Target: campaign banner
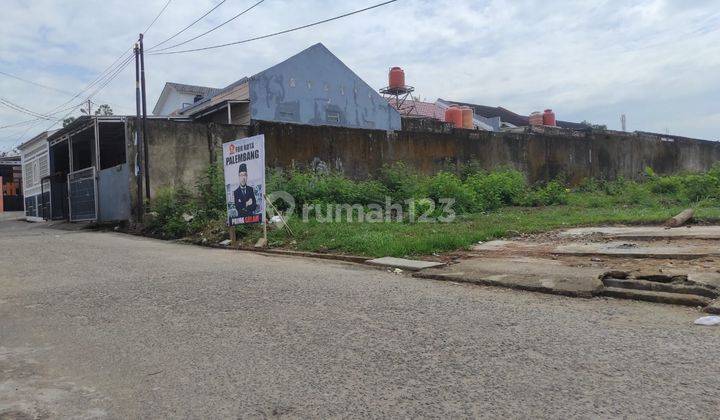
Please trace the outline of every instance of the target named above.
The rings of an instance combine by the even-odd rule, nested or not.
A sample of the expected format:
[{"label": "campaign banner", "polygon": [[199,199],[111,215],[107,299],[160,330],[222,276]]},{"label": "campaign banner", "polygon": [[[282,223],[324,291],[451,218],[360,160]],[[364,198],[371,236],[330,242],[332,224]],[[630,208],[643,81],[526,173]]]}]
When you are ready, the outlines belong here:
[{"label": "campaign banner", "polygon": [[223,143],[224,180],[226,193],[226,201],[229,226],[254,223],[262,223],[265,212],[265,165],[264,134],[251,137]]}]

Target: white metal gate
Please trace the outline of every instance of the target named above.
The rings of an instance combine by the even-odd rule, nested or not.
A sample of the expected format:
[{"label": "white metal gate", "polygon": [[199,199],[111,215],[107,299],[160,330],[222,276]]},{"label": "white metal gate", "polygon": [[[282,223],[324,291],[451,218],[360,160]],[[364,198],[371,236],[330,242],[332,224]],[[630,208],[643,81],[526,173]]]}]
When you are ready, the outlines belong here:
[{"label": "white metal gate", "polygon": [[97,220],[97,185],[95,167],[88,168],[73,172],[68,174],[68,189],[69,211],[69,217],[70,221],[93,221]]}]

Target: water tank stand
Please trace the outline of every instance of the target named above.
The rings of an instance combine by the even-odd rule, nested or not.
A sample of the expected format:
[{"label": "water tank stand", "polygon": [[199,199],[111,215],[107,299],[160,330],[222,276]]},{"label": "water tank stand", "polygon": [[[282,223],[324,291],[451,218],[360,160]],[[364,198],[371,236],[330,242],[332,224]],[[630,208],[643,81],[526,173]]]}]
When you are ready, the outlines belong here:
[{"label": "water tank stand", "polygon": [[[407,115],[411,115],[415,109],[414,100],[411,94],[414,90],[413,86],[406,86],[394,87],[385,87],[379,90],[379,91],[388,102],[402,114]],[[403,107],[409,97],[411,100],[409,107]]]}]

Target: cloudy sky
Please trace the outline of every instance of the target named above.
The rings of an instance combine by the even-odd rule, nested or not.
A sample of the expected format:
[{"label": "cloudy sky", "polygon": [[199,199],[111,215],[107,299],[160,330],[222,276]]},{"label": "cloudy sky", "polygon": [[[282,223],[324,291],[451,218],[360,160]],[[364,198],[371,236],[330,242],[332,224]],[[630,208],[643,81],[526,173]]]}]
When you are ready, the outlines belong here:
[{"label": "cloudy sky", "polygon": [[[407,80],[422,99],[431,100],[438,98],[505,107],[523,114],[552,107],[560,119],[572,121],[588,120],[619,130],[619,114],[627,114],[628,129],[652,131],[720,140],[720,11],[717,0],[556,1],[552,0],[400,0],[390,5],[317,27],[251,43],[202,52],[147,56],[148,106],[151,110],[166,81],[221,87],[270,66],[320,41],[372,86],[385,87],[388,67],[398,65],[405,69]],[[138,33],[146,28],[168,0],[3,0],[0,30],[0,70],[58,90],[43,88],[0,74],[0,98],[40,114],[73,106],[92,92],[94,88],[72,99],[132,45]],[[297,26],[375,4],[381,0],[332,1],[328,0],[268,0],[217,31],[191,42],[184,47],[201,47],[244,39]],[[161,42],[197,18],[222,0],[174,0],[146,34],[146,47]],[[134,70],[131,64],[92,98],[96,103],[109,103],[116,113],[134,113]],[[165,46],[190,38],[237,14],[258,0],[227,0],[210,15]],[[53,124],[51,120],[0,129],[0,151],[8,149]],[[0,103],[0,127],[33,119]],[[68,112],[54,114],[58,119]]]}]

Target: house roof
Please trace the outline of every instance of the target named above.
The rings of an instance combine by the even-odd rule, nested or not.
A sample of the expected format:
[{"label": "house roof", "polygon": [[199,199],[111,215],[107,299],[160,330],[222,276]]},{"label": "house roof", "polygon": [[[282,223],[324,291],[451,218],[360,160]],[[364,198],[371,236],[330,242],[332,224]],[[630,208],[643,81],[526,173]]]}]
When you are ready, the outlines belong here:
[{"label": "house roof", "polygon": [[213,99],[222,95],[231,92],[235,88],[245,83],[249,80],[247,76],[240,79],[223,88],[213,90],[215,91],[208,95],[203,97],[203,99],[195,103],[188,107],[178,110],[178,114],[192,115],[201,110],[205,110]]},{"label": "house roof", "polygon": [[[444,110],[439,108],[435,103],[432,103],[415,100],[407,100],[402,103],[399,111],[403,115],[415,116],[433,118],[443,120],[444,118]],[[393,106],[395,106],[395,99],[391,98],[388,102]]]},{"label": "house roof", "polygon": [[24,142],[17,147],[18,150],[22,150],[31,146],[40,141],[44,141],[53,134],[59,130],[51,130],[49,131],[44,131],[38,134],[32,138]]},{"label": "house roof", "polygon": [[166,83],[153,109],[153,114],[159,114],[161,106],[165,101],[171,90],[174,90],[180,93],[183,93],[197,95],[201,95],[204,99],[216,95],[222,89],[209,87],[171,82],[166,82]]},{"label": "house roof", "polygon": [[172,82],[167,82],[166,85],[172,87],[179,92],[185,93],[198,94],[205,96],[210,95],[214,95],[222,89],[209,87],[193,85],[184,84]]},{"label": "house roof", "polygon": [[[467,106],[473,108],[474,112],[477,114],[487,118],[499,117],[501,121],[507,123],[520,127],[529,125],[529,117],[518,114],[502,107],[494,107],[446,100],[440,99],[439,100],[448,104],[456,104],[462,106]],[[587,129],[586,125],[579,123],[558,120],[556,125],[562,128],[573,129],[578,130],[583,129]]]},{"label": "house roof", "polygon": [[[279,62],[249,77],[244,77],[219,90],[212,95],[204,98],[191,106],[178,111],[179,115],[191,116],[210,109],[220,104],[230,101],[249,101],[248,91],[240,88],[241,86],[250,82],[248,81],[258,79],[264,74],[313,51],[321,51],[327,53],[331,59],[351,73],[369,90],[376,93],[379,96],[374,88],[370,86],[359,76],[321,43],[316,43],[286,59]],[[393,108],[391,112],[396,112]]]},{"label": "house roof", "polygon": [[18,155],[14,155],[10,156],[4,156],[0,157],[0,165],[13,165],[11,166],[19,165],[21,162],[21,157]]}]

